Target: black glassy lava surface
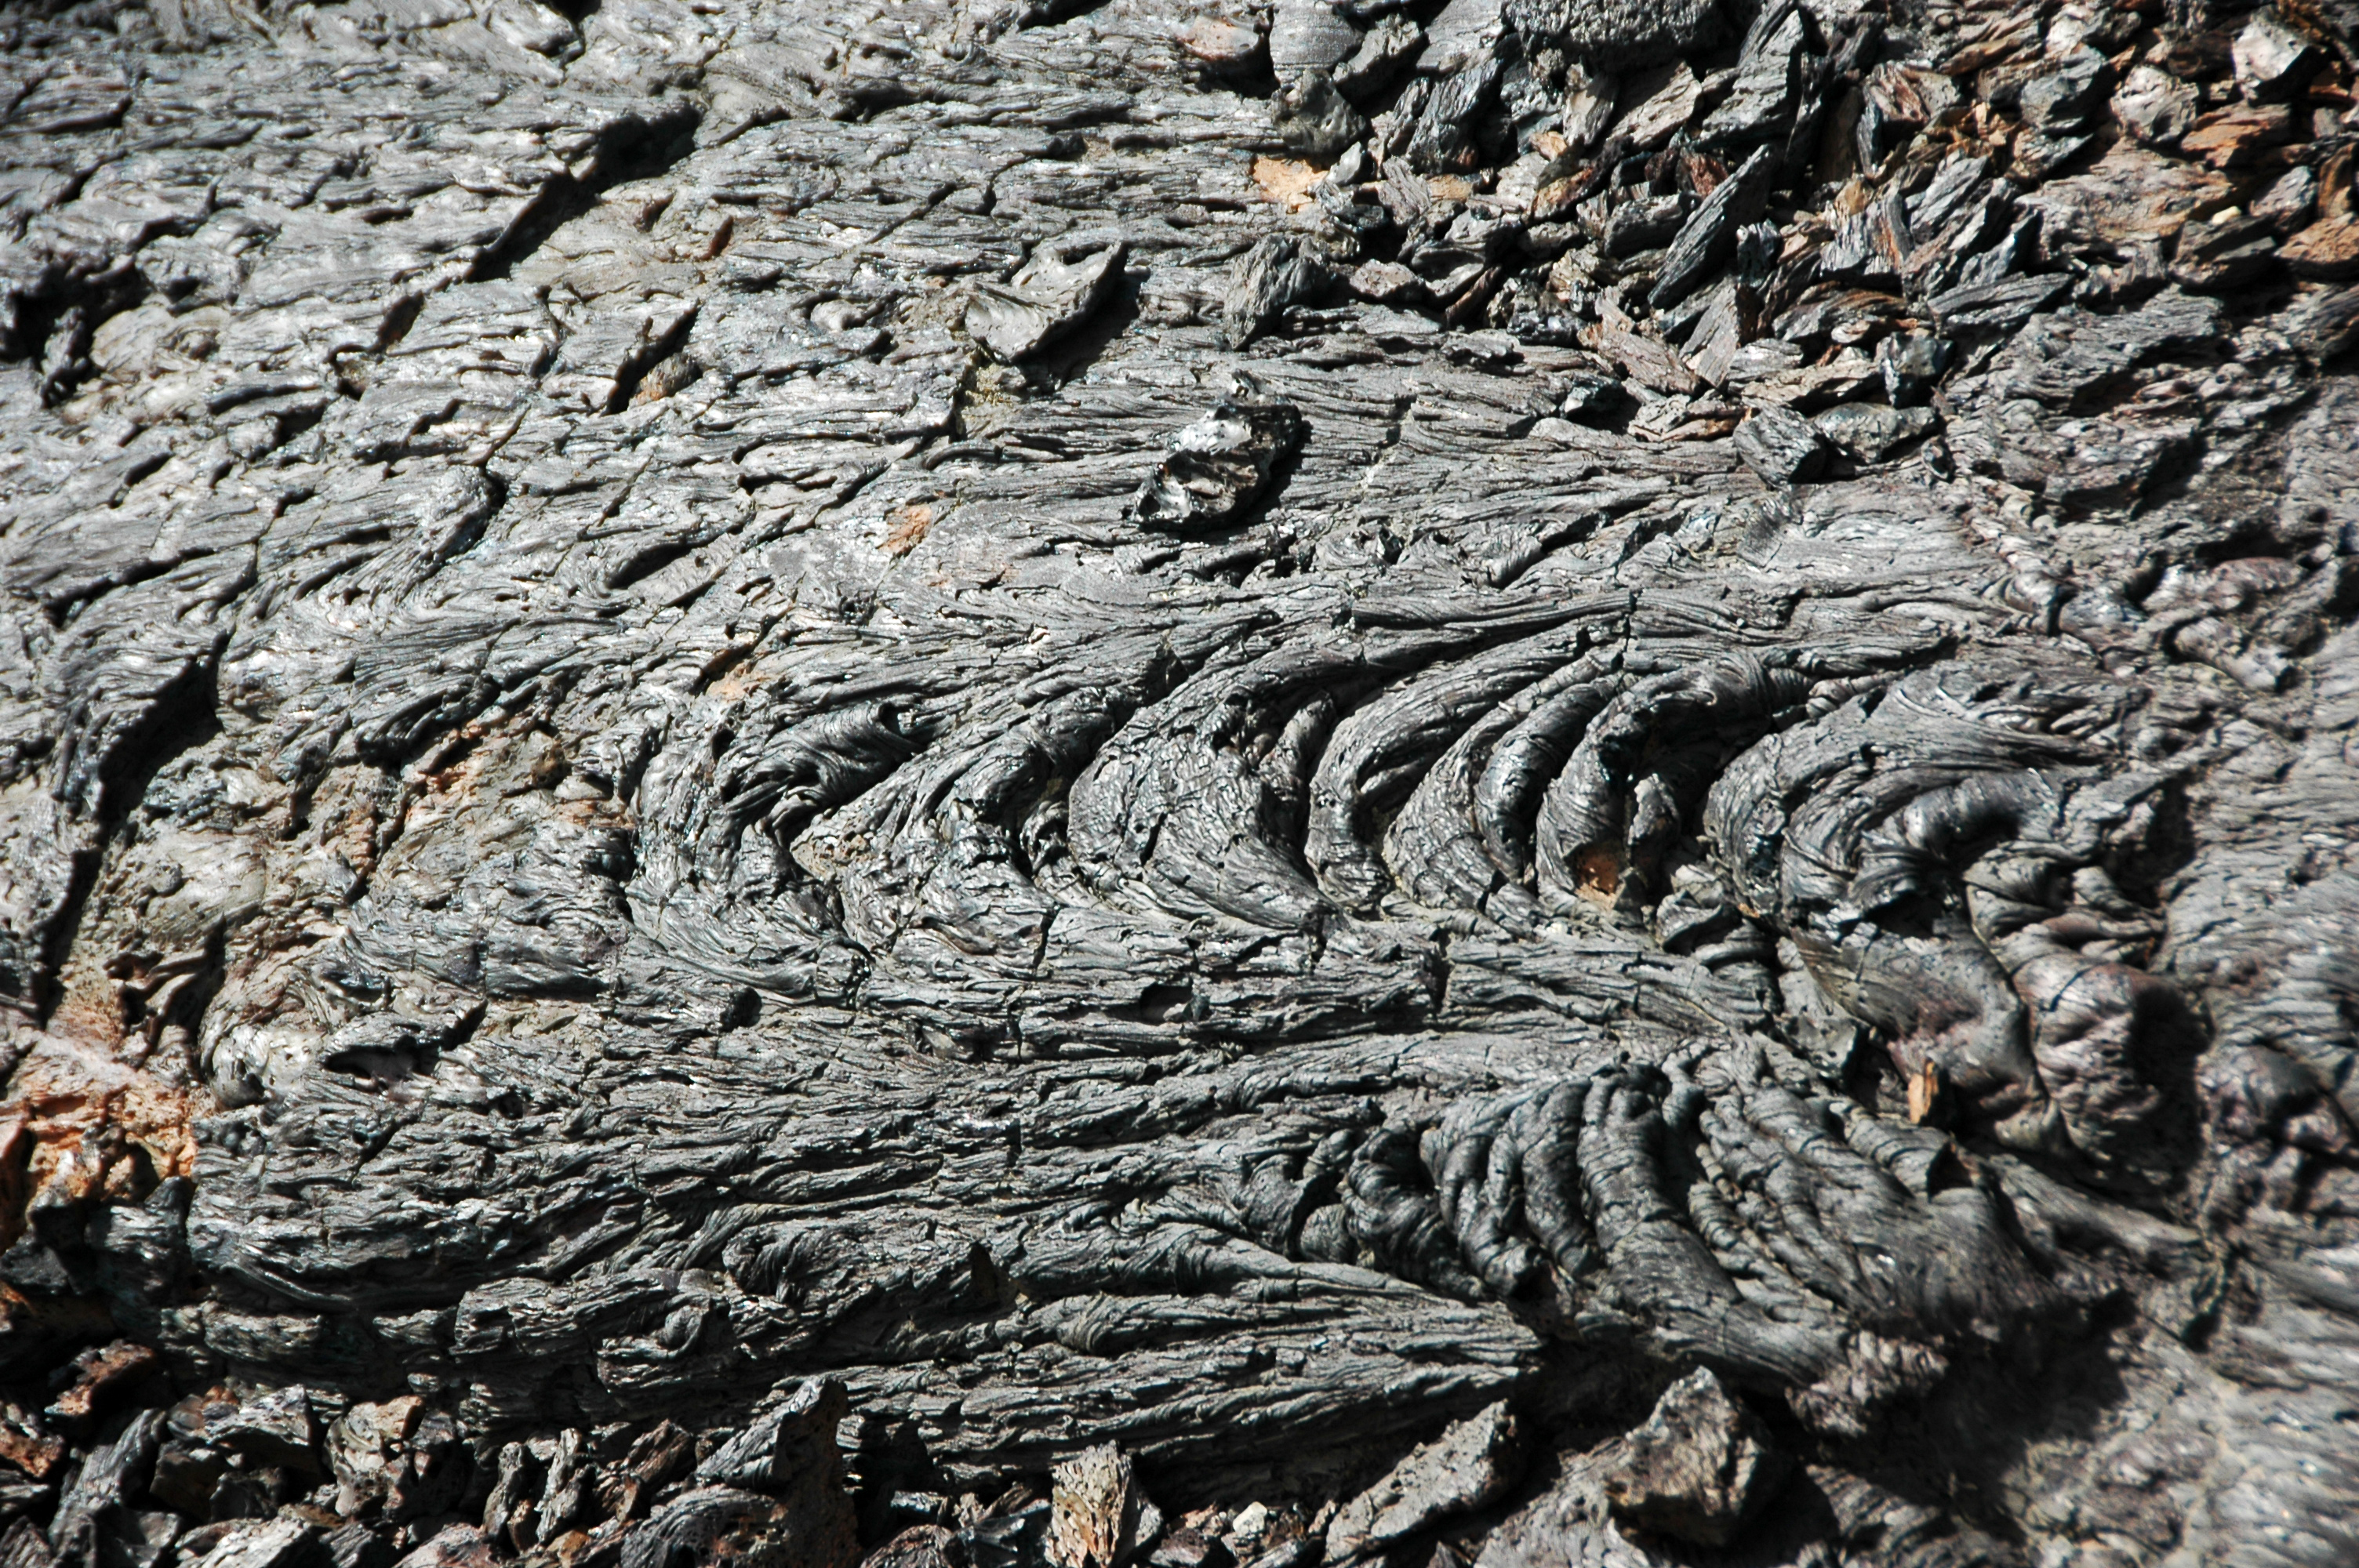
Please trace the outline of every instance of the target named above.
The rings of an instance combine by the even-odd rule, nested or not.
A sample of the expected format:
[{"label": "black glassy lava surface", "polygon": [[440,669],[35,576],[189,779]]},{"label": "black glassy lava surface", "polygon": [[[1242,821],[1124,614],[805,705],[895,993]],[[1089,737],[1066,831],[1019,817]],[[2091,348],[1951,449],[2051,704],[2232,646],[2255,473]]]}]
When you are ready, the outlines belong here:
[{"label": "black glassy lava surface", "polygon": [[2359,1030],[2359,256],[2350,7],[2010,0],[592,0],[95,1],[0,16],[0,1562],[6,1568],[1569,1568],[1577,1564],[2343,1564],[2358,1557]]}]

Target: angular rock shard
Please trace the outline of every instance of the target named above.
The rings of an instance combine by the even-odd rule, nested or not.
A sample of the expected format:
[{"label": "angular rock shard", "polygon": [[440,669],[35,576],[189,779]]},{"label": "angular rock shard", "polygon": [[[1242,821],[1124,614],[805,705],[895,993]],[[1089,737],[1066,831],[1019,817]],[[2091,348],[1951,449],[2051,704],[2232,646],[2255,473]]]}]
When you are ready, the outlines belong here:
[{"label": "angular rock shard", "polygon": [[1053,246],[1045,246],[1003,287],[980,284],[964,317],[966,330],[996,359],[1010,363],[1028,358],[1087,320],[1120,284],[1126,247],[1118,244],[1060,258]]},{"label": "angular rock shard", "polygon": [[1172,436],[1168,454],[1131,501],[1131,513],[1145,526],[1170,532],[1205,532],[1241,522],[1266,487],[1278,465],[1291,455],[1302,438],[1304,427],[1299,409],[1283,398],[1271,395],[1247,377],[1239,377],[1234,392],[1207,415]]},{"label": "angular rock shard", "polygon": [[1700,1368],[1666,1391],[1648,1419],[1624,1438],[1621,1450],[1603,1469],[1603,1487],[1616,1518],[1636,1530],[1708,1547],[1727,1545],[1749,1519],[1761,1510],[1786,1476],[1788,1460],[1774,1444],[1760,1421],[1734,1400],[1711,1371]]}]

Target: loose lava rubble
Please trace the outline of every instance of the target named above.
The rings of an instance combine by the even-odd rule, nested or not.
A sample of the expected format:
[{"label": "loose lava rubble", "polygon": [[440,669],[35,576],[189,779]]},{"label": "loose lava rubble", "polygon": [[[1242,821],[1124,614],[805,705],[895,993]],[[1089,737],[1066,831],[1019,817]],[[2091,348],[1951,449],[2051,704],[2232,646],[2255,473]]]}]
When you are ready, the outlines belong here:
[{"label": "loose lava rubble", "polygon": [[1424,1568],[2333,1565],[2359,1552],[2359,211],[2353,0],[38,0],[0,11],[0,1568]]}]

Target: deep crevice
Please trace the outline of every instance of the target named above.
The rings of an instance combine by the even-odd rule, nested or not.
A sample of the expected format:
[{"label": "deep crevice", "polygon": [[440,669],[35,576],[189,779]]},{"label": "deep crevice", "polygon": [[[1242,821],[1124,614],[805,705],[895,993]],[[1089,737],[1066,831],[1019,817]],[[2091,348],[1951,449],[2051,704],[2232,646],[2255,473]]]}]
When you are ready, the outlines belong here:
[{"label": "deep crevice", "polygon": [[621,184],[662,174],[694,151],[694,135],[702,114],[696,106],[681,100],[647,120],[635,116],[611,128],[595,158],[595,168],[586,179],[562,175],[545,185],[506,235],[484,254],[468,275],[470,282],[508,278],[517,264],[536,253],[564,224],[592,210],[607,191]]}]

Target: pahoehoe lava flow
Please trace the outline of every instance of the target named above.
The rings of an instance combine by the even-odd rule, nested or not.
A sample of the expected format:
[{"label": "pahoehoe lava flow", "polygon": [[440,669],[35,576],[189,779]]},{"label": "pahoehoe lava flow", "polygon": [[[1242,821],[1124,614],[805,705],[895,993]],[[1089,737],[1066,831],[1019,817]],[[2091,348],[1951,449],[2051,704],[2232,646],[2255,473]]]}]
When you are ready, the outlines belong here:
[{"label": "pahoehoe lava flow", "polygon": [[2359,1554],[2359,8],[2326,0],[23,0],[0,13],[0,1568],[2332,1568]]}]

